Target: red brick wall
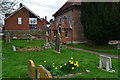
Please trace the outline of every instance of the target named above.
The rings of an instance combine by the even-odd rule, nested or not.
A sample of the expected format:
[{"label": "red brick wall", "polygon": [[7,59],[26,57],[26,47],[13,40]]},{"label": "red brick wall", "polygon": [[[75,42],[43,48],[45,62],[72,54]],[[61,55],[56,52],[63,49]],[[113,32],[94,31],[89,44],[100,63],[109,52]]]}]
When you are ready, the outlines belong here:
[{"label": "red brick wall", "polygon": [[[28,9],[22,8],[21,10],[17,12],[6,20],[5,21],[5,30],[29,30],[29,11],[26,10]],[[42,23],[45,23],[45,21],[43,22],[39,19],[37,17],[37,26],[39,30],[42,30]],[[22,19],[22,24],[18,24],[18,17],[21,17]]]},{"label": "red brick wall", "polygon": [[[17,12],[6,20],[5,23],[5,30],[29,30],[29,12],[24,8],[21,9],[21,10]],[[22,19],[22,24],[18,24],[18,17],[21,17]]]}]

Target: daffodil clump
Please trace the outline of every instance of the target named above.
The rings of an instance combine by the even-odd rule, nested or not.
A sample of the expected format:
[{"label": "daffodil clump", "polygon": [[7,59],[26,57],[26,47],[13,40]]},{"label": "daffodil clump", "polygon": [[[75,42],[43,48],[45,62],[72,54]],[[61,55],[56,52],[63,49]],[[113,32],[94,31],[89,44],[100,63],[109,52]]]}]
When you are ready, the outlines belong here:
[{"label": "daffodil clump", "polygon": [[65,70],[63,69],[68,70],[73,70],[78,67],[79,67],[79,62],[78,61],[74,61],[72,56],[67,62],[65,62],[61,69]]}]

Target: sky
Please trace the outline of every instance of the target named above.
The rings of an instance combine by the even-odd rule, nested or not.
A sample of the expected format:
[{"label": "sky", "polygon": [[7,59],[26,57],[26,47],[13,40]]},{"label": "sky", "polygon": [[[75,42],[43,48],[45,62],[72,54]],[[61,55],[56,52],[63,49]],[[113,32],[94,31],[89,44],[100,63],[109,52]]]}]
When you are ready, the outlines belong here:
[{"label": "sky", "polygon": [[23,3],[23,5],[24,5],[34,12],[36,14],[39,16],[41,17],[39,18],[44,18],[46,15],[47,17],[48,22],[50,19],[55,19],[51,16],[61,7],[63,7],[61,6],[65,4],[65,2],[69,1],[67,0],[19,0],[18,5],[17,3],[17,7],[19,7],[19,3]]}]

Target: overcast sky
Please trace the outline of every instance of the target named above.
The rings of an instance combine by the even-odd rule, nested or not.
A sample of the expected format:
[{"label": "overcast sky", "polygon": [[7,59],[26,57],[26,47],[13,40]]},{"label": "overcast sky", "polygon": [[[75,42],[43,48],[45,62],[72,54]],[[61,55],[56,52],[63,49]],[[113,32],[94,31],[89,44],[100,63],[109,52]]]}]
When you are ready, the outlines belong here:
[{"label": "overcast sky", "polygon": [[[42,18],[46,16],[47,16],[47,18],[48,22],[51,18],[54,18],[52,16],[64,3],[68,1],[69,0],[20,0],[19,3],[22,3],[31,10],[35,13],[41,17],[39,18]],[[19,8],[19,5],[18,6]]]}]

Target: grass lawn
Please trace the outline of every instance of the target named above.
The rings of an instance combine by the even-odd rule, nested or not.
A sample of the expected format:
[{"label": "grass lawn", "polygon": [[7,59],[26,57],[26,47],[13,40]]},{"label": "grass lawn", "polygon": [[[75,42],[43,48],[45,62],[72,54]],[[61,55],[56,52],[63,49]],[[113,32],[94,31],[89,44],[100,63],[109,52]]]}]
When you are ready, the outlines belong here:
[{"label": "grass lawn", "polygon": [[115,47],[117,46],[113,45],[95,45],[81,44],[77,45],[79,44],[68,44],[68,46],[75,47],[76,48],[80,48],[93,51],[105,53],[115,55],[120,55],[120,50],[117,50]]},{"label": "grass lawn", "polygon": [[[35,40],[31,43],[30,44],[25,40],[12,40],[11,43],[7,44],[4,44],[3,42],[3,58],[5,58],[6,59],[2,61],[2,71],[3,69],[2,76],[4,78],[27,78],[27,61],[28,59],[32,59],[37,67],[38,65],[42,64],[44,65],[46,64],[50,64],[55,63],[56,66],[63,64],[64,62],[72,57],[73,57],[73,59],[78,61],[80,66],[77,70],[78,71],[74,71],[70,70],[66,72],[66,71],[63,73],[69,73],[84,72],[84,70],[88,70],[92,71],[90,73],[86,73],[78,76],[75,76],[75,78],[96,78],[94,77],[101,78],[118,78],[118,59],[112,59],[113,70],[114,68],[115,72],[111,73],[97,68],[99,63],[99,56],[97,55],[85,52],[78,51],[65,48],[66,47],[62,47],[61,52],[60,54],[52,52],[54,51],[54,47],[53,45],[52,49],[43,50],[42,52],[16,52],[12,51],[12,45],[14,45],[18,47],[34,46],[43,47],[44,43],[44,41],[40,40]],[[46,63],[44,62],[45,60],[46,62]]]}]

